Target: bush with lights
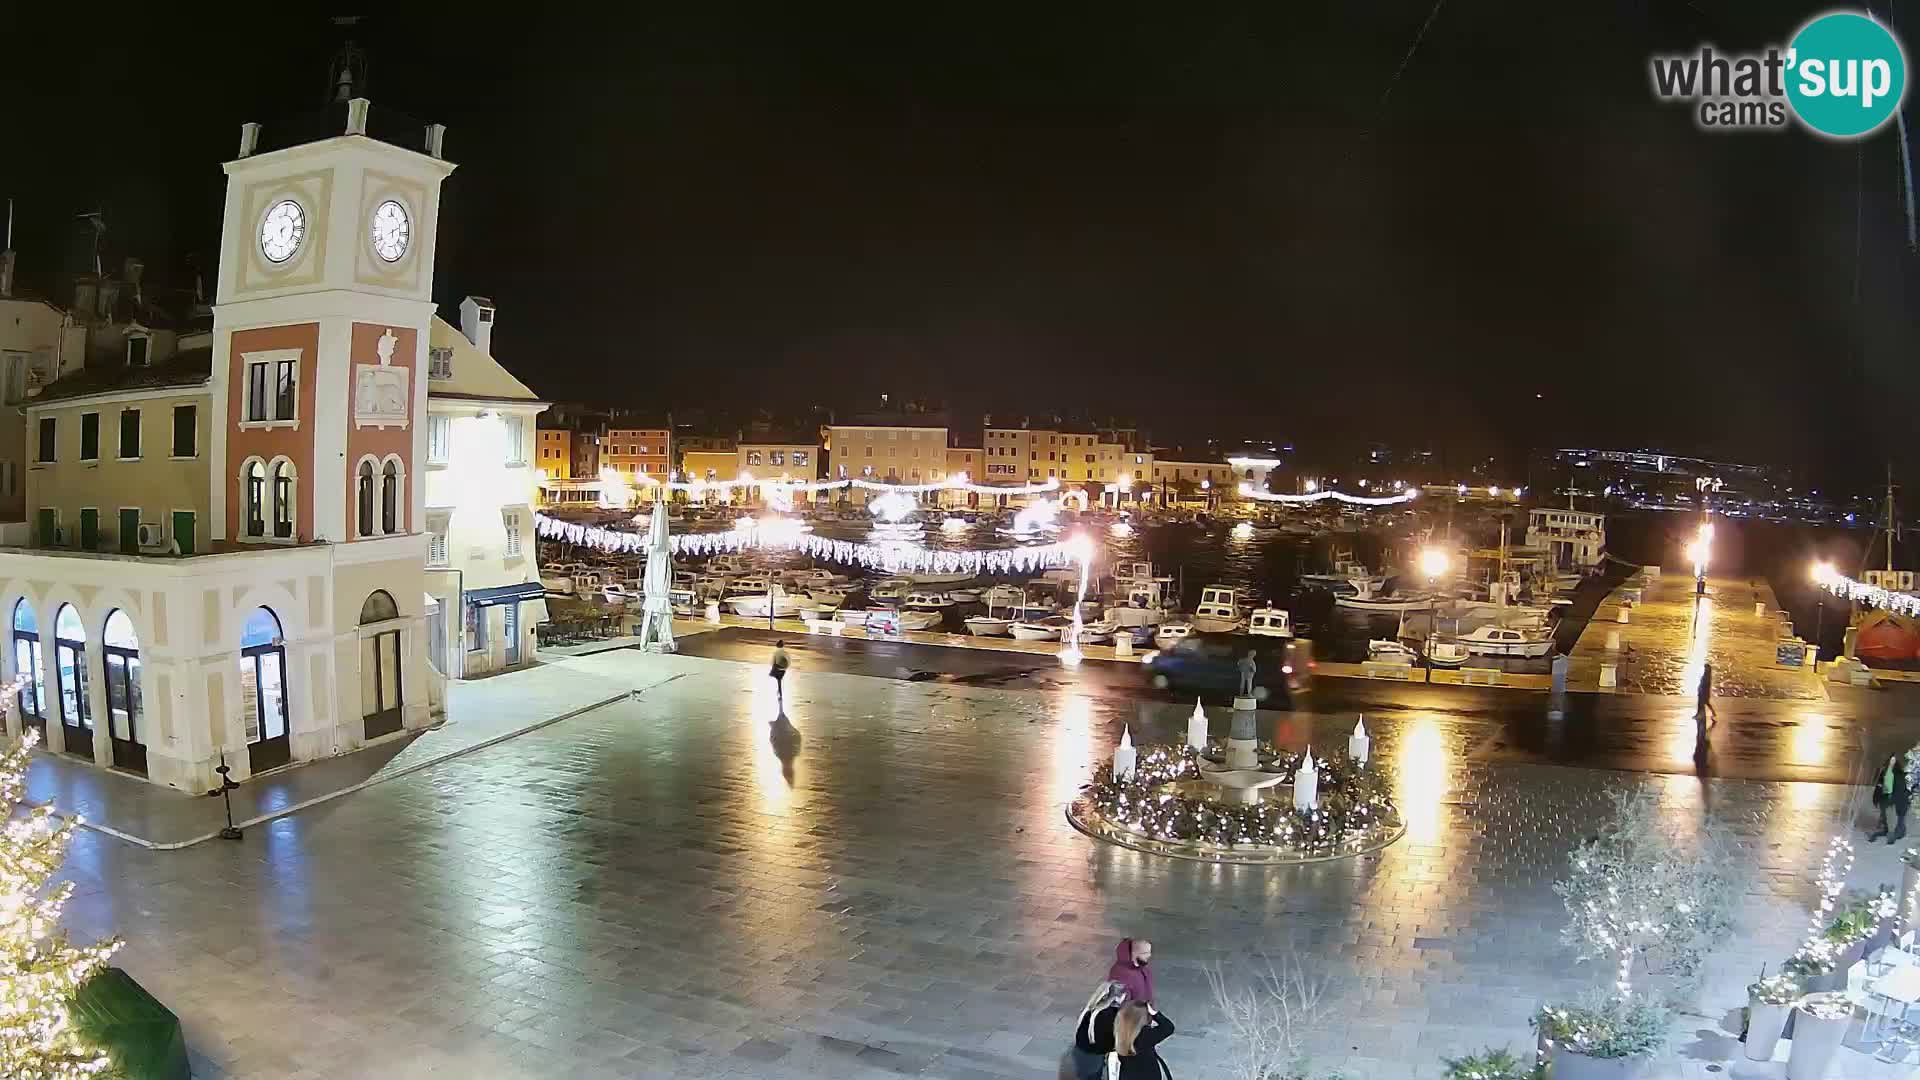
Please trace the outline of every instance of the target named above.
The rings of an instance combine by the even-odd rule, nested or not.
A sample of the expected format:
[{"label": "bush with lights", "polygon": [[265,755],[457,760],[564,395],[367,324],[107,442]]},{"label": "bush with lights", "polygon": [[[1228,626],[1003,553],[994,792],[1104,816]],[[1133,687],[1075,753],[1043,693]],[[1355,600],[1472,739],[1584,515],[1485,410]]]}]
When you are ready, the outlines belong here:
[{"label": "bush with lights", "polygon": [[[1296,810],[1290,801],[1263,801],[1248,805],[1168,789],[1178,782],[1204,780],[1200,754],[1190,746],[1157,744],[1141,747],[1131,776],[1115,783],[1110,764],[1099,767],[1084,793],[1085,802],[1107,823],[1154,840],[1220,846],[1257,845],[1287,849],[1309,858],[1339,855],[1377,840],[1380,830],[1398,828],[1398,812],[1381,770],[1367,768],[1343,754],[1314,759],[1319,781],[1319,804],[1312,810]],[[1290,776],[1299,768],[1304,754],[1263,743],[1259,749],[1264,771]],[[1208,757],[1223,757],[1223,744],[1215,740]]]},{"label": "bush with lights", "polygon": [[1671,1015],[1664,1006],[1647,997],[1594,992],[1568,1006],[1545,1005],[1532,1020],[1533,1027],[1549,1045],[1559,1046],[1585,1057],[1605,1059],[1643,1058],[1656,1053],[1665,1043]]},{"label": "bush with lights", "polygon": [[[0,755],[0,899],[0,1076],[20,1080],[62,1080],[99,1074],[110,1066],[108,1057],[77,1034],[70,1015],[71,1000],[84,983],[102,969],[121,943],[117,938],[88,946],[71,946],[57,925],[74,888],[73,882],[49,885],[61,867],[76,821],[55,819],[49,807],[37,807],[20,814],[30,756],[39,735],[31,730]],[[5,701],[14,701],[14,688],[4,688]]]}]

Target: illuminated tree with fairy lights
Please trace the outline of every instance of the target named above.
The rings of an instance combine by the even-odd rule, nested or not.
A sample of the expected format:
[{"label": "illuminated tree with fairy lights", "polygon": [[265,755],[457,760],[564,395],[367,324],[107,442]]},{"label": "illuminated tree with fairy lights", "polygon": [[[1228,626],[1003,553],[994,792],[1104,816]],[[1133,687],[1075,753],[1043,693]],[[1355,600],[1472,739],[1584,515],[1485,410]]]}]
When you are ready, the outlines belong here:
[{"label": "illuminated tree with fairy lights", "polygon": [[[110,1065],[106,1055],[79,1036],[71,1022],[68,1009],[77,989],[102,968],[121,943],[117,938],[87,946],[71,946],[59,928],[60,915],[74,888],[73,882],[50,883],[60,869],[77,820],[56,818],[46,806],[19,814],[31,752],[39,736],[31,729],[0,756],[0,811],[6,822],[0,829],[0,1076],[22,1080],[62,1080],[99,1074]],[[10,713],[18,686],[0,688]]]}]

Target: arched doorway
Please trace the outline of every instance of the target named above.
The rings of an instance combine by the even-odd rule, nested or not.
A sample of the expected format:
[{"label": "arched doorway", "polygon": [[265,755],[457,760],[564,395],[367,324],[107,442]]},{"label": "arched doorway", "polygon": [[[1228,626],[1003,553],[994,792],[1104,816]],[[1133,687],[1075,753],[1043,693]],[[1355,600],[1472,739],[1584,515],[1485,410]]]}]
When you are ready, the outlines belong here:
[{"label": "arched doorway", "polygon": [[363,628],[399,622],[399,612],[391,595],[383,590],[374,590],[364,602],[359,621],[362,627],[360,671],[365,737],[371,739],[400,730],[402,723],[401,635],[398,625],[371,632]]},{"label": "arched doorway", "polygon": [[69,753],[90,759],[93,755],[93,724],[88,703],[86,643],[85,632],[81,619],[71,604],[63,604],[58,610],[55,623],[55,669],[65,750]]},{"label": "arched doorway", "polygon": [[27,600],[22,599],[16,602],[13,613],[13,637],[16,672],[26,678],[17,694],[24,725],[37,729],[44,738],[46,723],[44,673],[41,647],[35,612]]},{"label": "arched doorway", "polygon": [[279,619],[269,608],[259,607],[251,613],[243,628],[240,663],[242,707],[250,770],[256,774],[290,762],[290,744],[286,688],[286,654]]},{"label": "arched doorway", "polygon": [[130,619],[123,610],[116,609],[109,614],[103,629],[104,668],[113,766],[146,775],[147,771],[147,755],[141,731],[142,714],[141,665],[138,639]]}]

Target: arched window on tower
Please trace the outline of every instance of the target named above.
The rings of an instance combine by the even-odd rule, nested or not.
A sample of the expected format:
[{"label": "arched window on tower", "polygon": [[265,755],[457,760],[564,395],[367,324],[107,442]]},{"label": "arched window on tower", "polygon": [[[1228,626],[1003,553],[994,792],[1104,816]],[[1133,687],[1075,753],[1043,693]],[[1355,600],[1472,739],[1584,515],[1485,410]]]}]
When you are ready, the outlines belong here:
[{"label": "arched window on tower", "polygon": [[273,537],[284,539],[292,538],[294,534],[295,485],[296,475],[293,463],[284,459],[275,463],[272,472],[273,507]]},{"label": "arched window on tower", "polygon": [[262,538],[265,534],[266,473],[264,464],[259,459],[250,459],[244,467],[245,536]]},{"label": "arched window on tower", "polygon": [[388,458],[383,469],[381,495],[381,531],[390,536],[404,530],[402,475],[397,458]]},{"label": "arched window on tower", "polygon": [[377,536],[375,525],[376,487],[375,468],[371,459],[361,461],[357,471],[357,490],[356,494],[358,525],[358,534],[363,537]]}]

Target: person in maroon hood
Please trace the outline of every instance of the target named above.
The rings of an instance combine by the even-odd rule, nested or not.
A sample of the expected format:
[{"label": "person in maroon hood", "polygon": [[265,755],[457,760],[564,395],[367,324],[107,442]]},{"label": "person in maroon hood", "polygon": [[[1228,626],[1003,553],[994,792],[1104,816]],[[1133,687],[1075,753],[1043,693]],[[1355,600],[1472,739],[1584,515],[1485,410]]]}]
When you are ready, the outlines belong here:
[{"label": "person in maroon hood", "polygon": [[1144,939],[1122,938],[1116,949],[1116,959],[1109,971],[1108,978],[1126,987],[1132,1000],[1144,1003],[1155,1001],[1152,976],[1149,965],[1152,951],[1151,943]]}]

